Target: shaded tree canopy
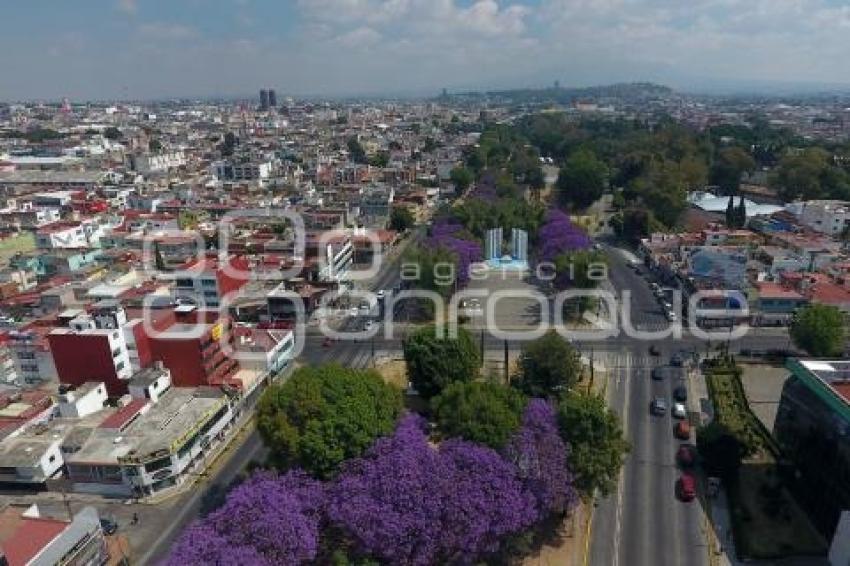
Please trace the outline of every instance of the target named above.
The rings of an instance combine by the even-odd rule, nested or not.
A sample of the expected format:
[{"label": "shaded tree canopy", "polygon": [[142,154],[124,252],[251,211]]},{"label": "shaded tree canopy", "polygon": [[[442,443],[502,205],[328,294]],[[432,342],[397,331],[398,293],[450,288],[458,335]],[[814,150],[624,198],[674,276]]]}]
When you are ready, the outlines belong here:
[{"label": "shaded tree canopy", "polygon": [[281,467],[299,466],[318,478],[326,478],[334,475],[342,462],[349,458],[358,456],[380,436],[391,433],[402,408],[401,392],[386,384],[376,372],[347,369],[337,365],[299,368],[284,384],[269,386],[259,401],[257,411],[257,424],[259,432],[271,452],[271,460]]},{"label": "shaded tree canopy", "polygon": [[845,341],[844,314],[836,307],[827,305],[813,304],[796,312],[790,331],[791,336],[796,346],[804,350],[810,355],[816,357],[826,357],[839,356],[843,354]]},{"label": "shaded tree canopy", "polygon": [[458,338],[449,338],[447,329],[442,337],[438,337],[436,326],[428,326],[417,331],[406,339],[403,344],[404,356],[407,365],[408,375],[413,386],[424,398],[429,399],[439,394],[445,387],[454,382],[464,382],[473,380],[478,374],[480,359],[478,349],[470,333],[465,328],[458,328]]},{"label": "shaded tree canopy", "polygon": [[494,448],[501,448],[519,427],[526,400],[520,392],[505,386],[486,382],[454,382],[445,387],[439,395],[430,401],[440,432],[447,437],[458,437]]},{"label": "shaded tree canopy", "polygon": [[629,446],[623,435],[622,427],[618,418],[608,407],[604,398],[597,394],[575,391],[564,396],[558,407],[559,423],[561,434],[570,447],[568,461],[575,478],[575,485],[584,497],[590,497],[598,490],[603,496],[609,493],[615,488],[617,479]]},{"label": "shaded tree canopy", "polygon": [[579,355],[573,346],[552,329],[542,337],[526,344],[519,358],[519,374],[513,383],[516,387],[530,397],[548,398],[557,396],[573,387],[581,378],[581,365]]}]

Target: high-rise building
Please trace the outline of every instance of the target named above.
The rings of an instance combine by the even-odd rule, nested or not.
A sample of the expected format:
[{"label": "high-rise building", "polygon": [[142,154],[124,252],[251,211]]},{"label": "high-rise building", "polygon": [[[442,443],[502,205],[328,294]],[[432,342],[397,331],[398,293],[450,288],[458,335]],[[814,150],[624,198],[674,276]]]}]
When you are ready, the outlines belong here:
[{"label": "high-rise building", "polygon": [[276,93],[274,89],[269,89],[268,92],[268,103],[269,107],[273,109],[277,107],[277,104]]},{"label": "high-rise building", "polygon": [[265,89],[260,89],[260,110],[267,110],[269,107],[269,92]]}]

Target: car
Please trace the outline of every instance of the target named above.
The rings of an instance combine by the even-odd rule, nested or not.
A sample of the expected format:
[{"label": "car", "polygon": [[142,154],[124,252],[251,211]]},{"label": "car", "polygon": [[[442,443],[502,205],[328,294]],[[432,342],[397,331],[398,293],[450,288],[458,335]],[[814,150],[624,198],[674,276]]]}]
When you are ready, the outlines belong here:
[{"label": "car", "polygon": [[657,356],[661,355],[659,350],[655,345],[651,345],[649,348],[649,354],[652,356]]},{"label": "car", "polygon": [[680,385],[675,387],[673,391],[673,396],[675,400],[682,403],[687,401],[687,389],[685,385]]},{"label": "car", "polygon": [[685,468],[692,468],[696,462],[697,453],[695,447],[690,444],[682,444],[676,452],[676,460],[680,467]]},{"label": "car", "polygon": [[650,409],[652,414],[658,416],[662,416],[666,414],[667,404],[665,399],[661,397],[655,397],[651,403]]},{"label": "car", "polygon": [[676,425],[674,429],[674,434],[676,438],[683,440],[690,440],[690,426],[689,422],[685,420],[680,420]]},{"label": "car", "polygon": [[691,474],[686,472],[681,475],[676,486],[678,496],[680,500],[687,502],[694,500],[696,496],[696,478]]},{"label": "car", "polygon": [[371,330],[374,325],[373,321],[371,320],[366,320],[366,321],[364,325],[364,330],[367,331]]},{"label": "car", "polygon": [[369,304],[367,303],[361,303],[359,307],[360,314],[361,313],[366,313],[370,312],[371,308]]},{"label": "car", "polygon": [[118,530],[118,524],[113,520],[106,518],[100,518],[100,525],[102,530],[105,535],[109,536],[115,534]]},{"label": "car", "polygon": [[654,381],[655,380],[659,381],[664,379],[664,373],[663,369],[659,367],[656,367],[652,369],[651,373],[651,377]]},{"label": "car", "polygon": [[676,402],[673,406],[671,411],[673,416],[678,419],[687,419],[687,410],[684,404]]},{"label": "car", "polygon": [[376,295],[379,300],[383,300],[385,298],[386,294],[386,293],[383,289],[376,291]]},{"label": "car", "polygon": [[670,361],[670,365],[676,367],[682,367],[684,363],[684,359],[682,355],[680,353],[676,353],[671,357]]},{"label": "car", "polygon": [[351,317],[357,316],[359,312],[357,308],[356,307],[352,307],[349,311],[349,316],[353,316]]},{"label": "car", "polygon": [[669,310],[668,309],[665,313],[665,315],[666,319],[670,322],[676,322],[677,320],[677,314]]}]

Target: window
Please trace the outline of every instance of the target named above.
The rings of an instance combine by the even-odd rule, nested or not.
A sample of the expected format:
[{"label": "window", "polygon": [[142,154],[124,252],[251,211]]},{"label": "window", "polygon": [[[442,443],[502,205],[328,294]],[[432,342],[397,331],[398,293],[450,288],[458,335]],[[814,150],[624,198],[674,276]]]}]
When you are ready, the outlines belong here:
[{"label": "window", "polygon": [[120,361],[115,365],[116,371],[121,371],[124,367],[125,366],[124,361]]},{"label": "window", "polygon": [[19,352],[18,354],[18,358],[20,359],[24,359],[31,360],[35,359],[35,353],[33,352]]},{"label": "window", "polygon": [[121,349],[120,347],[113,350],[112,351],[112,356],[113,358],[117,357],[121,355]]},{"label": "window", "polygon": [[52,463],[54,462],[56,458],[55,455],[51,455],[48,460],[51,464]]}]

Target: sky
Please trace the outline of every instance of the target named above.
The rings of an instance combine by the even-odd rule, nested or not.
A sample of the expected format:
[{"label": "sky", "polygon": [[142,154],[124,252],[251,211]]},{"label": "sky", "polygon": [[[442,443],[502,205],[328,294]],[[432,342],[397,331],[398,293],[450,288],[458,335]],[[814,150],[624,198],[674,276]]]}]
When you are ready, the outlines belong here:
[{"label": "sky", "polygon": [[841,85],[850,83],[850,4],[845,0],[11,0],[4,2],[0,27],[0,100],[110,99],[243,96],[269,86],[281,96],[434,95],[446,87],[450,91],[546,86],[558,79],[564,87],[648,80],[690,91],[752,85],[769,92],[775,84]]}]

